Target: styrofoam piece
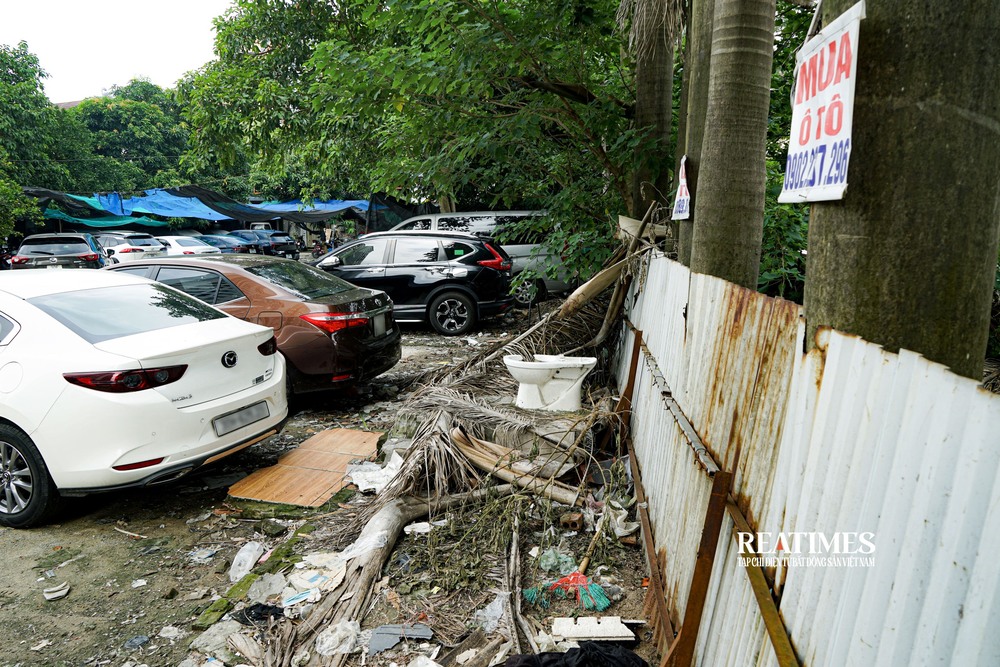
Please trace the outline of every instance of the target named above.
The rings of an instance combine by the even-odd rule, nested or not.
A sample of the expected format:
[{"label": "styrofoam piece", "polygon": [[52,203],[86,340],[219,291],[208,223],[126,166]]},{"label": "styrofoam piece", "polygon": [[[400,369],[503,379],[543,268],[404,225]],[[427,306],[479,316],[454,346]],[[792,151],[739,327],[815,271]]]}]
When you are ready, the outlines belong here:
[{"label": "styrofoam piece", "polygon": [[558,617],[553,619],[552,635],[557,641],[565,639],[600,641],[630,641],[636,639],[635,635],[623,622],[621,616],[593,617]]}]

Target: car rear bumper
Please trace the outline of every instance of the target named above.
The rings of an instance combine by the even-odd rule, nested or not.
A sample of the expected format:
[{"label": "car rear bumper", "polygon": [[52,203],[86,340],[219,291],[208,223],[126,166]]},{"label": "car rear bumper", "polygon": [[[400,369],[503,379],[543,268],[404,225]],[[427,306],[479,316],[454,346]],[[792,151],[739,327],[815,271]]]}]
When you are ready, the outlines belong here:
[{"label": "car rear bumper", "polygon": [[[398,326],[393,326],[393,330],[383,338],[368,342],[350,340],[346,337],[332,348],[333,359],[331,369],[320,372],[305,372],[301,366],[292,375],[292,385],[294,393],[304,393],[327,390],[371,379],[387,371],[396,365],[401,357],[402,339]],[[311,360],[316,362],[316,356],[312,355]]]},{"label": "car rear bumper", "polygon": [[486,318],[499,315],[509,310],[514,306],[515,300],[513,296],[509,296],[499,300],[488,302],[479,302],[478,306],[480,318]]},{"label": "car rear bumper", "polygon": [[[278,432],[289,414],[285,392],[285,363],[277,356],[273,375],[264,382],[230,395],[188,407],[178,408],[156,391],[109,395],[84,389],[69,388],[77,395],[71,400],[56,400],[42,425],[30,434],[42,452],[54,481],[62,494],[75,495],[168,481],[248,446]],[[213,423],[218,418],[259,403],[267,405],[267,416],[218,436]],[[160,459],[160,463],[131,470],[115,470],[116,466]],[[80,424],[96,424],[96,428],[81,433]]]}]

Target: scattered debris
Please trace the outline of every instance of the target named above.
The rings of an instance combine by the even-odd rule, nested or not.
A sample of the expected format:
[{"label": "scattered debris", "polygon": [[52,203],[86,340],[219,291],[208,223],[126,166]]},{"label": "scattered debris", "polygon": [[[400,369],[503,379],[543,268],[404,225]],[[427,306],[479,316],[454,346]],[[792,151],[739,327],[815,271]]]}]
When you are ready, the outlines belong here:
[{"label": "scattered debris", "polygon": [[552,620],[552,635],[556,640],[571,639],[579,640],[626,641],[631,641],[635,639],[635,635],[622,620],[620,616],[607,616],[603,617],[557,617]]},{"label": "scattered debris", "polygon": [[143,635],[137,635],[126,641],[123,646],[127,650],[134,650],[142,647],[149,643],[150,637]]},{"label": "scattered debris", "polygon": [[376,463],[369,462],[347,465],[347,474],[362,493],[372,491],[377,494],[391,481],[402,467],[403,460],[397,451],[393,451],[384,467]]},{"label": "scattered debris", "polygon": [[131,581],[131,588],[135,589],[136,588],[144,587],[148,583],[146,579],[140,579],[142,578]]},{"label": "scattered debris", "polygon": [[67,581],[60,584],[54,587],[47,588],[43,590],[43,596],[45,600],[54,601],[66,597],[69,593],[71,588]]},{"label": "scattered debris", "polygon": [[411,625],[397,624],[388,624],[377,627],[373,630],[369,644],[368,655],[370,656],[390,649],[404,639],[429,639],[433,637],[433,632],[430,627],[422,623],[416,623]]},{"label": "scattered debris", "polygon": [[238,581],[251,571],[265,551],[264,545],[259,542],[251,541],[242,546],[234,558],[229,571],[229,580],[234,583]]},{"label": "scattered debris", "polygon": [[348,654],[353,652],[358,645],[361,630],[360,625],[357,621],[342,620],[337,623],[329,626],[318,635],[315,642],[317,652],[321,655],[328,656],[338,654]]}]

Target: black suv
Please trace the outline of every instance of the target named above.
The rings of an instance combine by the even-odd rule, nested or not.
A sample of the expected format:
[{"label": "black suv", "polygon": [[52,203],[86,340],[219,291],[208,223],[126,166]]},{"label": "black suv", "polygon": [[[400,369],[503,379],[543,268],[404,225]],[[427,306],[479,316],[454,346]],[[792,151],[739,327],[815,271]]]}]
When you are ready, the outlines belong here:
[{"label": "black suv", "polygon": [[442,335],[462,335],[471,330],[480,319],[501,314],[511,307],[514,300],[510,294],[511,258],[492,238],[459,233],[401,231],[373,233],[344,245],[318,259],[315,265],[359,286],[388,292],[394,304],[394,318],[401,322],[427,322]]},{"label": "black suv", "polygon": [[111,264],[105,250],[90,233],[51,233],[32,235],[24,238],[17,252],[11,259],[11,267],[15,269],[38,268],[90,268],[97,269]]}]

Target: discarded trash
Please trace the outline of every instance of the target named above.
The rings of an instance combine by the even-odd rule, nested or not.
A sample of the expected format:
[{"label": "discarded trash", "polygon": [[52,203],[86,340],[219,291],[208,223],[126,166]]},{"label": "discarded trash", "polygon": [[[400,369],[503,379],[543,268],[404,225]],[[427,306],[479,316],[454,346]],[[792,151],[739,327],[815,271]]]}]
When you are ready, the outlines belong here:
[{"label": "discarded trash", "polygon": [[579,531],[583,529],[584,525],[583,514],[579,512],[570,512],[563,514],[560,518],[560,524],[564,529],[572,531]]},{"label": "discarded trash", "polygon": [[429,657],[424,655],[419,655],[409,662],[408,667],[441,667],[441,665]]},{"label": "discarded trash", "polygon": [[202,548],[189,552],[188,556],[191,562],[195,564],[205,564],[209,563],[218,551],[217,549]]},{"label": "discarded trash", "polygon": [[534,547],[533,547],[529,550],[528,555],[532,558],[538,558],[540,551],[540,547],[536,546]]},{"label": "discarded trash", "polygon": [[212,512],[206,512],[197,516],[187,520],[185,523],[189,525],[207,520],[212,516]]},{"label": "discarded trash", "polygon": [[552,630],[553,637],[561,639],[628,641],[636,639],[634,633],[624,624],[620,616],[606,616],[604,617],[558,617],[553,619]]},{"label": "discarded trash", "polygon": [[497,594],[492,602],[482,609],[476,611],[474,615],[474,621],[481,626],[484,632],[488,635],[495,631],[504,615],[507,603],[509,599],[509,593],[503,592]]},{"label": "discarded trash", "polygon": [[307,564],[323,569],[333,569],[337,567],[343,567],[345,561],[339,552],[315,552],[305,556],[301,564],[297,564],[297,567],[303,567]]},{"label": "discarded trash", "polygon": [[298,591],[316,588],[326,591],[338,587],[343,581],[346,574],[346,563],[337,560],[335,569],[327,569],[321,570],[313,569],[297,570],[288,575],[287,583]]},{"label": "discarded trash", "polygon": [[610,516],[609,518],[610,524],[613,529],[616,536],[620,538],[631,534],[637,531],[640,525],[638,522],[631,522],[627,521],[628,511],[615,501],[611,501],[611,507],[606,509]]},{"label": "discarded trash", "polygon": [[285,589],[287,582],[285,576],[280,574],[265,574],[252,583],[246,595],[250,601],[256,603],[262,603],[272,596],[279,595]]},{"label": "discarded trash", "polygon": [[447,525],[447,520],[438,520],[433,522],[418,522],[412,523],[404,527],[404,532],[409,535],[416,534],[430,534],[432,527],[442,527]]},{"label": "discarded trash", "polygon": [[352,621],[344,619],[335,625],[330,625],[319,634],[315,641],[316,651],[321,655],[328,656],[338,654],[347,654],[353,652],[357,646],[360,632],[360,624],[356,621]]},{"label": "discarded trash", "polygon": [[[648,667],[648,663],[635,653],[616,644],[585,641],[563,653],[554,654],[549,651],[550,645],[537,642],[542,653],[538,655],[513,655],[506,660],[505,667],[572,667],[578,667],[582,665],[601,665],[609,667]],[[551,646],[557,650],[567,644],[560,642]]]},{"label": "discarded trash", "polygon": [[146,579],[137,579],[132,581],[131,586],[132,589],[143,587],[148,583]]},{"label": "discarded trash", "polygon": [[283,599],[282,604],[283,607],[289,607],[304,602],[318,602],[321,598],[320,590],[316,588],[312,588],[305,591],[299,592]]},{"label": "discarded trash", "polygon": [[388,536],[386,531],[380,531],[365,538],[360,538],[341,552],[340,556],[345,562],[379,548],[386,546],[388,543]]},{"label": "discarded trash", "polygon": [[237,553],[234,558],[229,571],[229,580],[234,583],[238,581],[251,571],[265,551],[264,546],[260,542],[252,541],[245,544]]},{"label": "discarded trash", "polygon": [[347,474],[361,492],[374,491],[377,495],[391,481],[402,467],[403,459],[397,452],[393,451],[388,461],[384,467],[376,463],[369,462],[347,465]]},{"label": "discarded trash", "polygon": [[231,614],[232,619],[244,625],[255,626],[266,624],[269,619],[274,618],[281,618],[285,615],[283,608],[278,606],[265,604],[254,604],[250,606],[239,610]]},{"label": "discarded trash", "polygon": [[404,639],[430,639],[434,636],[431,628],[421,622],[411,625],[391,624],[380,626],[373,630],[369,645],[368,655],[371,656],[391,648]]},{"label": "discarded trash", "polygon": [[541,554],[539,561],[539,566],[543,571],[561,574],[567,574],[576,570],[576,563],[573,558],[560,552],[554,548],[550,548]]},{"label": "discarded trash", "polygon": [[52,642],[49,640],[43,640],[37,644],[28,649],[35,652],[40,651],[48,646],[52,645]]},{"label": "discarded trash", "polygon": [[125,649],[132,650],[140,648],[149,642],[150,638],[145,635],[138,635],[131,638],[125,642],[124,647]]},{"label": "discarded trash", "polygon": [[66,597],[70,591],[70,585],[65,581],[57,586],[49,588],[43,589],[43,596],[46,600],[51,601],[57,600]]},{"label": "discarded trash", "polygon": [[163,627],[158,634],[158,637],[170,640],[175,640],[180,639],[186,636],[188,632],[175,626],[168,625]]},{"label": "discarded trash", "polygon": [[455,658],[455,662],[461,665],[464,665],[477,655],[478,649],[472,648],[460,654]]}]

